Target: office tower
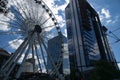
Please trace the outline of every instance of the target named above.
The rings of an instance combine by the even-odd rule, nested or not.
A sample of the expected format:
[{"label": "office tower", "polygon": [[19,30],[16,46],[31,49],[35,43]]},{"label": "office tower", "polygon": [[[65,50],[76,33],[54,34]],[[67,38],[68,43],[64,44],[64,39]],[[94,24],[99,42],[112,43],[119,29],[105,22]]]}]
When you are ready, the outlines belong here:
[{"label": "office tower", "polygon": [[111,61],[112,56],[109,56],[113,54],[112,53],[109,46],[108,41],[105,37],[106,37],[105,32],[105,27],[103,27],[100,21],[99,17],[97,13],[90,5],[86,0],[70,0],[70,2],[66,8],[65,10],[66,18],[67,33],[68,39],[68,45],[70,60],[70,68],[72,73],[76,71],[77,71],[78,75],[80,72],[84,72],[82,73],[86,74],[91,70],[94,68],[92,67],[95,62],[101,59],[107,61]]},{"label": "office tower", "polygon": [[[53,38],[48,41],[48,51],[50,54],[53,60],[55,65],[59,65],[57,67],[60,74],[70,75],[68,74],[70,74],[69,63],[69,58],[68,49],[67,38],[65,36],[61,35],[62,36],[57,36]],[[49,58],[47,58],[47,61],[48,71],[51,72],[53,67],[51,63],[50,62]],[[60,66],[59,64],[60,62]]]}]

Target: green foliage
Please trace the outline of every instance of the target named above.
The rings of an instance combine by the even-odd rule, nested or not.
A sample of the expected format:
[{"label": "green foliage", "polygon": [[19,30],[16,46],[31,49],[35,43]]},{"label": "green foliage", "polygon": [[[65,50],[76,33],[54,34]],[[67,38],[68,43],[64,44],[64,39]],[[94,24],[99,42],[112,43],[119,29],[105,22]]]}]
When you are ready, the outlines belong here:
[{"label": "green foliage", "polygon": [[120,73],[113,64],[113,63],[108,62],[101,60],[97,62],[94,64],[94,70],[91,74],[90,76],[90,80],[109,80],[120,79]]},{"label": "green foliage", "polygon": [[0,0],[0,13],[6,13],[7,11],[6,10],[7,4],[7,0]]},{"label": "green foliage", "polygon": [[72,69],[71,72],[70,76],[70,80],[80,80],[82,77],[82,73],[77,69]]}]

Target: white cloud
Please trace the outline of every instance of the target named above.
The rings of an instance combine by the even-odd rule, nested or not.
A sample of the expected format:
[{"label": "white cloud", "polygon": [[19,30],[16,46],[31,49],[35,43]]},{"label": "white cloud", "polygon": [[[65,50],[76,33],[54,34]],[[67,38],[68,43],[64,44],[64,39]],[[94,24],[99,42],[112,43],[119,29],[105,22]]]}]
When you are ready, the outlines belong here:
[{"label": "white cloud", "polygon": [[106,20],[107,24],[113,21],[111,20],[107,20],[107,22]]},{"label": "white cloud", "polygon": [[[60,29],[64,31],[62,31],[66,37],[67,35],[67,33],[65,29],[67,29],[63,27],[65,27],[65,18],[64,20],[65,14],[64,15],[65,9],[69,2],[69,0],[65,0],[65,3],[62,5],[55,5],[54,1],[57,1],[55,0],[44,0],[44,1],[51,10],[55,16],[58,22],[60,27],[62,28]],[[60,13],[58,12],[59,10],[63,12],[63,14],[61,15],[57,15]]]},{"label": "white cloud", "polygon": [[120,70],[120,62],[118,65],[118,66]]},{"label": "white cloud", "polygon": [[[60,25],[60,27],[66,26],[65,25],[65,19],[64,21],[63,16],[66,16],[64,14],[62,15],[57,15],[60,13],[58,11],[60,10],[64,12],[65,7],[66,7],[69,2],[69,0],[65,0],[65,3],[62,5],[57,6],[59,5],[55,5],[55,3],[53,3],[57,0],[44,0],[45,4],[47,4],[47,5],[51,10],[57,19],[57,20]],[[8,27],[7,26],[3,26],[5,27],[0,27],[0,30],[5,30],[3,31],[8,30]],[[1,19],[1,15],[0,17]],[[60,1],[61,0],[59,0],[59,1]],[[12,4],[12,3],[11,2],[11,4]]]},{"label": "white cloud", "polygon": [[99,16],[102,23],[106,25],[108,25],[109,23],[113,23],[112,24],[116,22],[117,21],[119,17],[117,17],[111,16],[109,9],[103,8],[99,11],[98,12]]},{"label": "white cloud", "polygon": [[24,40],[19,39],[21,40],[16,39],[8,42],[11,48],[13,49],[17,49],[23,41]]},{"label": "white cloud", "polygon": [[0,30],[4,31],[8,31],[9,29],[8,24],[4,22],[5,20],[3,19],[9,20],[5,18],[7,17],[3,17],[5,16],[2,14],[0,14]]},{"label": "white cloud", "polygon": [[9,29],[7,25],[8,24],[4,24],[4,27],[3,24],[2,26],[0,22],[0,30],[4,31],[8,31]]},{"label": "white cloud", "polygon": [[99,12],[98,13],[101,21],[104,20],[104,16]]},{"label": "white cloud", "polygon": [[[58,12],[60,10],[64,12],[65,7],[68,5],[69,2],[69,0],[65,0],[65,3],[62,5],[59,6],[58,5],[54,5],[54,2],[55,0],[44,0],[44,1],[51,10],[53,12],[53,14],[55,14],[55,16],[59,24],[60,24],[60,27],[64,27],[65,26],[65,21],[64,19],[63,16],[65,16],[65,15],[58,15],[60,13]],[[8,42],[10,45],[11,48],[13,48],[13,49],[17,49],[19,46],[23,42],[23,40],[17,40],[18,39],[11,41]],[[0,23],[0,30],[3,30],[3,31],[9,30],[9,28],[7,24],[5,24],[5,26],[1,26],[2,24]],[[0,18],[2,18],[3,15],[0,15]],[[64,31],[66,31],[65,29]],[[2,22],[0,21],[0,22]],[[4,19],[4,18],[3,18]],[[65,32],[66,33],[66,32]],[[66,34],[65,35],[66,35]]]},{"label": "white cloud", "polygon": [[67,29],[64,29],[65,34],[64,34],[67,38]]},{"label": "white cloud", "polygon": [[100,15],[100,20],[102,21],[106,19],[110,21],[107,21],[110,22],[111,15],[110,14],[109,10],[104,8],[102,8],[101,11],[98,11],[99,17]]},{"label": "white cloud", "polygon": [[66,6],[68,5],[69,1],[70,0],[66,0],[64,4],[59,6],[58,5],[54,5],[54,1],[57,1],[55,0],[51,0],[47,1],[49,0],[44,0],[44,1],[51,10],[52,10],[53,14],[55,14],[55,16],[58,21],[62,27],[63,27],[65,23],[64,24],[65,21],[62,16],[63,15],[58,15],[58,12],[59,10],[64,11]]},{"label": "white cloud", "polygon": [[117,22],[119,18],[119,16],[111,16],[110,11],[108,9],[104,8],[103,8],[99,11],[98,12],[99,16],[102,23],[106,25],[110,24],[109,23],[113,24]]},{"label": "white cloud", "polygon": [[120,17],[118,16],[116,16],[114,20],[113,19],[112,23],[116,23]]},{"label": "white cloud", "polygon": [[111,17],[110,13],[108,9],[103,8],[101,11],[101,15],[102,13],[106,19],[109,19]]}]

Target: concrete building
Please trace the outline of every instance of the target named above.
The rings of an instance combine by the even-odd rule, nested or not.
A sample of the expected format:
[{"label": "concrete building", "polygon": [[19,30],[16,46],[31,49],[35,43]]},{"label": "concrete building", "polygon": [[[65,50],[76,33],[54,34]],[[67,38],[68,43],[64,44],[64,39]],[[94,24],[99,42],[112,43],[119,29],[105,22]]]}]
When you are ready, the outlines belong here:
[{"label": "concrete building", "polygon": [[[26,61],[22,70],[23,72],[38,72],[38,68],[37,59],[30,58],[29,57]],[[33,69],[34,60],[35,62],[35,64]],[[34,68],[34,71],[33,70]]]}]

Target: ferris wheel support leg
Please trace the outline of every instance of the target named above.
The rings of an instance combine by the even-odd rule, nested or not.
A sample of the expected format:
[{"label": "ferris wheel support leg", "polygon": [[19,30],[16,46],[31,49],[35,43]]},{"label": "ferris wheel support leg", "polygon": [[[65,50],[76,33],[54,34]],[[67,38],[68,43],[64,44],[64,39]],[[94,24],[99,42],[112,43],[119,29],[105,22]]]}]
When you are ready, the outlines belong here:
[{"label": "ferris wheel support leg", "polygon": [[33,73],[35,73],[35,55],[34,50],[34,46],[32,46],[32,59],[33,69]]},{"label": "ferris wheel support leg", "polygon": [[[22,44],[16,51],[16,52],[12,54],[12,55],[8,60],[2,67],[1,69],[4,70],[7,69],[8,70],[11,64],[12,61],[13,63],[13,61],[20,50],[23,46],[25,44],[26,40],[25,40]],[[9,64],[8,65],[8,63],[9,63]],[[4,69],[4,68],[5,68],[6,69]]]},{"label": "ferris wheel support leg", "polygon": [[36,45],[34,45],[35,47],[36,54],[38,62],[40,68],[40,72],[42,72],[42,68],[40,67],[42,67],[39,59],[38,50]]},{"label": "ferris wheel support leg", "polygon": [[45,60],[44,53],[41,45],[40,42],[39,38],[38,37],[39,45],[41,50],[42,58],[43,58],[46,70],[47,74],[48,73],[47,64]]},{"label": "ferris wheel support leg", "polygon": [[16,59],[14,63],[13,61],[13,64],[9,70],[6,75],[8,77],[14,68],[16,64],[17,64],[19,59],[20,59],[22,55],[25,50],[26,46],[27,48],[27,42],[23,47],[22,51],[20,53]]},{"label": "ferris wheel support leg", "polygon": [[42,42],[48,56],[50,60],[50,61],[54,68],[58,76],[59,80],[63,80],[62,79],[58,70],[56,67],[54,62],[49,52],[48,51],[46,46],[42,38],[40,38],[39,34],[37,34],[39,39],[40,41],[41,39],[41,43]]},{"label": "ferris wheel support leg", "polygon": [[[21,57],[24,51],[25,51],[25,48],[27,47],[28,44],[28,40],[27,39],[29,39],[29,38],[26,38],[26,40],[20,46],[16,51],[14,54],[18,54],[18,55],[16,55],[14,56],[15,58],[14,58],[15,62],[12,63],[11,66],[8,68],[8,72],[6,73],[6,75],[5,75],[5,79],[7,79],[9,76],[14,67],[15,67],[16,63],[18,63],[18,60],[20,59],[21,56]],[[20,54],[18,54],[19,52]],[[22,49],[20,50],[20,49]],[[16,59],[15,59],[16,58]]]},{"label": "ferris wheel support leg", "polygon": [[24,65],[26,59],[32,46],[34,41],[33,42],[34,38],[33,36],[34,36],[32,33],[30,40],[29,38],[29,43],[30,43],[24,57],[19,69],[18,68],[18,72],[16,74],[15,78],[18,79],[19,78],[22,71],[22,69]]},{"label": "ferris wheel support leg", "polygon": [[[18,49],[9,59],[3,66],[1,71],[3,74],[5,80],[8,79],[9,74],[10,74],[14,67],[16,63],[16,62],[13,61],[17,55],[17,53],[19,53],[21,46],[24,46],[26,41],[24,41],[22,45],[21,43],[21,45]],[[6,65],[7,65],[7,66],[6,67]]]}]

